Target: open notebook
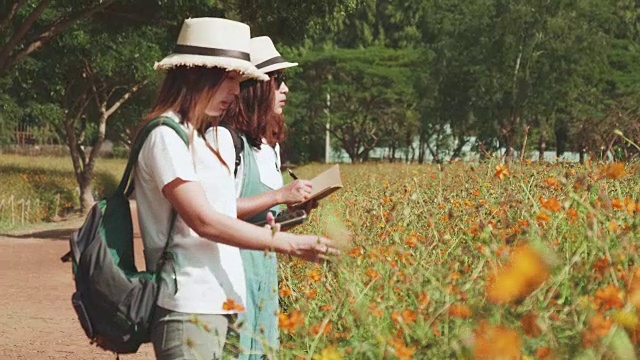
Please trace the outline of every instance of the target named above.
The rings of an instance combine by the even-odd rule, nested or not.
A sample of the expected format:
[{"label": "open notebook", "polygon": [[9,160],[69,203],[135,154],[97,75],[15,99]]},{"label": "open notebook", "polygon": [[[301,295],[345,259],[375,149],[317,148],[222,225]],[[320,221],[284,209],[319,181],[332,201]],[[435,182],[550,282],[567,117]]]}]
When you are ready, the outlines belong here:
[{"label": "open notebook", "polygon": [[335,165],[310,180],[312,183],[312,193],[309,199],[303,202],[292,205],[291,208],[305,208],[308,203],[313,200],[318,201],[324,198],[343,187],[341,179],[339,165]]}]

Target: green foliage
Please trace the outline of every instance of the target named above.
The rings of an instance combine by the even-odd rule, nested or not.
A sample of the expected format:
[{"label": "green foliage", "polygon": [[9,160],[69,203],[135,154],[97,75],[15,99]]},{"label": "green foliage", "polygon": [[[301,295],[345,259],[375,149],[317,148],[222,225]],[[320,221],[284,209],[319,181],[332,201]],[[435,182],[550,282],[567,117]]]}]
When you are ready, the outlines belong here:
[{"label": "green foliage", "polygon": [[[299,61],[303,64],[301,73],[296,74],[292,87],[292,97],[295,104],[305,104],[306,112],[293,114],[292,128],[299,122],[314,123],[313,129],[321,129],[330,115],[330,131],[338,140],[341,147],[345,149],[353,161],[359,161],[367,158],[368,154],[376,145],[392,142],[391,137],[410,129],[411,116],[406,113],[413,108],[415,102],[412,87],[411,68],[419,59],[419,53],[410,49],[398,50],[379,47],[359,50],[338,49],[327,51],[316,51],[308,53]],[[330,102],[330,113],[322,115],[327,108],[327,95]],[[303,94],[304,98],[296,96],[296,91]]]}]

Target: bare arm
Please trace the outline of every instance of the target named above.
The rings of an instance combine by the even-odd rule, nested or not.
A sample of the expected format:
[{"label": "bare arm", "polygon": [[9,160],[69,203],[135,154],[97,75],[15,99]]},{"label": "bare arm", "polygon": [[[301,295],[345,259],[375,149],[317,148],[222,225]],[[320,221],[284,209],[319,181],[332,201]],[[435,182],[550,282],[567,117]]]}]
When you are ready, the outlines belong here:
[{"label": "bare arm", "polygon": [[312,189],[311,182],[306,180],[295,180],[280,189],[266,192],[252,197],[240,198],[237,201],[237,215],[239,219],[248,219],[255,215],[276,205],[283,204],[289,205],[298,203],[308,199]]},{"label": "bare arm", "polygon": [[312,235],[297,235],[280,232],[273,233],[270,229],[259,227],[220,213],[211,208],[200,184],[196,182],[189,182],[178,178],[165,185],[162,190],[164,195],[187,225],[202,237],[214,241],[241,248],[255,250],[272,250],[280,253],[294,255],[310,261],[318,261],[323,258],[325,253],[337,253],[332,241],[328,239]]}]

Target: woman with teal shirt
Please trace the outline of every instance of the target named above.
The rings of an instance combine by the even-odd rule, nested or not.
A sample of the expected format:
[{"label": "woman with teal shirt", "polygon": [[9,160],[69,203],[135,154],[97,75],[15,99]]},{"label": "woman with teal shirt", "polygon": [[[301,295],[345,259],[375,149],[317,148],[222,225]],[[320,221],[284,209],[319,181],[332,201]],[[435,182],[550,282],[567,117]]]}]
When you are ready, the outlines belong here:
[{"label": "woman with teal shirt", "polygon": [[[247,80],[241,84],[241,91],[238,97],[221,117],[220,123],[225,126],[208,130],[211,137],[216,131],[220,139],[231,137],[228,127],[239,134],[244,144],[244,148],[236,176],[238,218],[254,223],[264,221],[270,211],[275,216],[279,211],[280,204],[292,205],[308,199],[312,189],[310,181],[304,180],[296,180],[284,186],[280,167],[281,163],[279,143],[285,139],[285,128],[283,110],[289,89],[285,83],[284,69],[298,65],[283,59],[269,37],[264,36],[251,39],[251,62],[261,71],[270,77],[270,81],[262,82]],[[266,355],[275,355],[279,347],[277,262],[275,253],[271,252],[246,250],[241,252],[245,274],[247,290],[247,303],[246,312],[238,319],[243,322],[240,331],[240,359],[262,359]]]}]

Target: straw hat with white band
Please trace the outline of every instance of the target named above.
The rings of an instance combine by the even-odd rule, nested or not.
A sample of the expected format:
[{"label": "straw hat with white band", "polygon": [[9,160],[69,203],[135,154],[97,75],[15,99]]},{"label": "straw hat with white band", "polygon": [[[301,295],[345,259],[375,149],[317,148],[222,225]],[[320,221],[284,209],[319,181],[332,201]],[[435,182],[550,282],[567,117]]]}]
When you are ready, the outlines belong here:
[{"label": "straw hat with white band", "polygon": [[246,77],[259,80],[268,80],[268,77],[251,63],[250,51],[251,47],[250,29],[248,25],[235,21],[219,18],[191,18],[184,21],[173,53],[154,65],[155,70],[167,70],[177,66],[188,66],[219,67],[231,71],[237,71]]},{"label": "straw hat with white band", "polygon": [[252,64],[256,66],[257,69],[264,73],[268,73],[273,71],[285,69],[291,67],[297,66],[299,64],[286,61],[276,49],[271,39],[267,36],[258,37],[252,38],[250,44],[250,55]]}]

